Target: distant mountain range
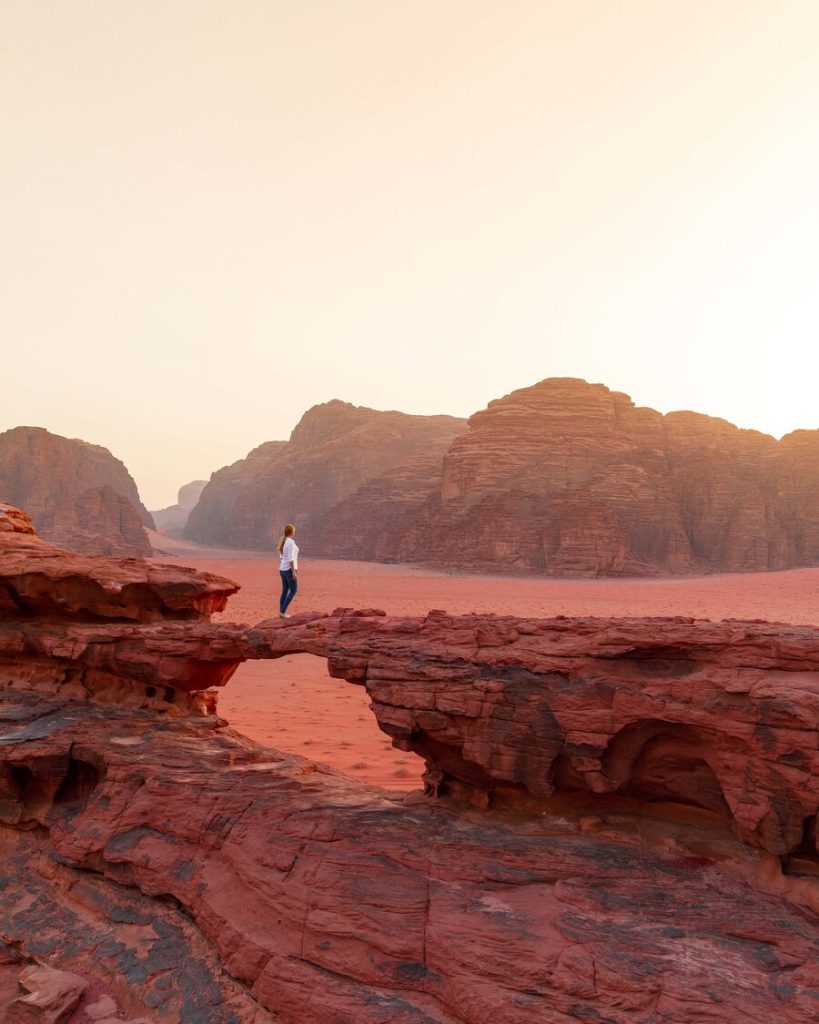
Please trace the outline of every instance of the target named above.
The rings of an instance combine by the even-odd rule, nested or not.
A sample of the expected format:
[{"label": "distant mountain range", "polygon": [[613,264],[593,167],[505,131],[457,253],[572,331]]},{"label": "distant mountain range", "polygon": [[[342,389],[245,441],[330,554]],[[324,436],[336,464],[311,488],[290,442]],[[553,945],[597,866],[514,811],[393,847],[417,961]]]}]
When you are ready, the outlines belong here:
[{"label": "distant mountain range", "polygon": [[819,430],[798,430],[779,441],[716,418],[689,412],[662,413],[635,406],[628,396],[578,379],[552,378],[499,399],[466,421],[445,417],[407,416],[332,402],[309,409],[288,442],[269,442],[239,462],[214,474],[190,516],[185,536],[205,543],[252,548],[271,548],[285,520],[297,523],[304,552],[323,557],[415,562],[471,570],[511,571],[582,577],[766,570],[819,565]]},{"label": "distant mountain range", "polygon": [[[770,570],[819,565],[819,430],[798,430],[779,440],[702,414],[637,408],[627,395],[573,378],[551,378],[497,400],[468,419],[377,411],[334,400],[308,410],[287,441],[268,441],[237,462],[181,489],[179,504],[154,514],[161,529],[210,545],[271,551],[285,522],[295,522],[304,556],[417,563],[462,569],[583,577]],[[24,427],[0,434],[0,499],[28,509],[44,536],[77,550],[147,553],[143,525],[153,525],[125,468],[105,449]]]}]

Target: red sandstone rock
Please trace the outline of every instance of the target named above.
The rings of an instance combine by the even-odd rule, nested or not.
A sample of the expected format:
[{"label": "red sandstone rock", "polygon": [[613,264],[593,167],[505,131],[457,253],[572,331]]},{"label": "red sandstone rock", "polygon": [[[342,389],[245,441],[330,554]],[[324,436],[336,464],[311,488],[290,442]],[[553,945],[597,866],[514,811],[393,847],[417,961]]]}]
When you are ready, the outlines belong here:
[{"label": "red sandstone rock", "polygon": [[[819,854],[817,850],[819,629],[763,623],[662,620],[528,619],[433,612],[421,620],[346,609],[245,626],[199,622],[66,621],[45,602],[0,624],[0,782],[0,948],[101,978],[127,1015],[166,1024],[556,1024],[585,1020],[618,1024],[746,1024],[747,1020],[812,1023],[819,1000]],[[333,675],[367,686],[381,729],[428,759],[429,796],[399,801],[299,757],[257,746],[210,716],[178,717],[186,693],[225,679],[242,658],[269,658],[302,651],[327,657]],[[0,514],[0,547],[27,565],[46,544],[28,533],[24,515]],[[139,563],[96,560],[103,578]],[[157,702],[134,708],[139,689]],[[78,586],[95,578],[77,569]]]},{"label": "red sandstone rock", "polygon": [[59,516],[51,527],[46,526],[43,531],[45,536],[62,546],[84,553],[125,557],[149,557],[153,552],[138,512],[125,497],[110,487],[104,486],[83,491],[72,503],[67,503],[60,509]]},{"label": "red sandstone rock", "polygon": [[213,473],[199,500],[188,515],[184,535],[190,538],[215,545],[232,543],[233,533],[241,528],[233,526],[235,505],[245,490],[257,476],[274,472],[274,467],[287,445],[286,441],[273,441],[262,444],[250,452],[247,457]]},{"label": "red sandstone rock", "polygon": [[333,558],[368,560],[396,561],[396,550],[406,550],[405,560],[423,560],[426,549],[422,546],[413,553],[403,547],[408,531],[412,531],[418,516],[440,487],[442,452],[437,450],[432,453],[405,459],[399,465],[361,486],[353,495],[337,504],[317,522],[315,529],[315,552],[312,547],[309,554]]},{"label": "red sandstone rock", "polygon": [[581,380],[554,378],[505,396],[464,422],[445,417],[404,417],[331,402],[308,411],[288,443],[263,446],[243,461],[216,473],[190,518],[187,536],[210,543],[269,548],[283,521],[297,520],[305,552],[330,557],[418,562],[462,568],[584,576],[650,575],[710,571],[755,571],[819,565],[819,431],[798,431],[779,442],[758,432],[739,429],[726,421],[690,412],[661,413],[635,406],[628,396]]},{"label": "red sandstone rock", "polygon": [[125,466],[103,447],[54,435],[41,428],[18,427],[0,434],[0,500],[26,509],[44,538],[85,553],[97,554],[149,556],[152,551],[143,526],[153,527],[153,520],[140,501],[136,487]]},{"label": "red sandstone rock", "polygon": [[429,562],[472,569],[539,571],[557,575],[593,576],[780,569],[819,564],[819,505],[813,500],[819,492],[819,431],[801,431],[782,441],[709,417],[684,411],[663,416],[651,409],[635,407],[629,396],[578,380],[557,378],[511,393],[470,418],[469,431],[454,441],[444,461],[440,492],[401,540],[381,557],[419,561],[419,552],[429,551]]},{"label": "red sandstone rock", "polygon": [[[288,443],[272,442],[250,453],[248,458],[215,474],[189,518],[185,536],[208,543],[269,550],[277,541],[282,525],[290,520],[298,524],[300,544],[314,553],[335,551],[324,535],[327,523],[333,521],[333,510],[342,503],[352,501],[360,489],[376,485],[379,478],[406,466],[411,488],[399,500],[414,507],[419,487],[425,499],[437,482],[427,467],[440,461],[453,438],[464,429],[464,421],[450,416],[413,416],[395,412],[381,412],[333,400],[310,409],[295,428]],[[352,530],[356,536],[348,539],[352,550],[356,544],[369,545],[371,524],[345,512],[345,536]]]},{"label": "red sandstone rock", "polygon": [[242,660],[305,652],[328,658],[331,674],[366,685],[378,723],[398,746],[426,758],[429,790],[501,806],[539,806],[563,794],[574,794],[585,802],[630,801],[670,802],[702,808],[728,821],[745,842],[782,857],[816,856],[815,820],[819,804],[819,755],[804,744],[805,729],[813,729],[819,707],[812,689],[819,689],[819,632],[814,628],[675,620],[540,620],[436,614],[425,620],[343,615],[339,617],[302,617],[247,627],[180,623],[146,626],[11,623],[0,628],[0,685],[185,713],[199,705],[201,690],[224,685]]},{"label": "red sandstone rock", "polygon": [[23,511],[0,501],[0,532],[11,533],[19,533],[29,535],[36,535],[37,532],[29,515]]},{"label": "red sandstone rock", "polygon": [[236,588],[227,581],[173,568],[87,559],[55,551],[27,533],[0,532],[0,607],[12,608],[12,617],[0,627],[0,685],[185,713],[202,703],[201,691],[224,685],[242,660],[305,652],[328,658],[331,674],[366,685],[379,726],[400,746],[426,758],[430,788],[446,793],[470,793],[484,801],[547,800],[560,793],[673,802],[701,807],[730,821],[744,841],[780,856],[796,856],[801,848],[816,845],[814,824],[819,804],[819,754],[804,745],[804,730],[813,728],[819,708],[812,689],[819,689],[819,631],[811,627],[672,619],[527,619],[430,613],[425,619],[391,618],[376,609],[361,614],[338,608],[331,617],[308,614],[247,627],[177,622],[147,626],[63,620],[126,617],[152,619],[205,617]]},{"label": "red sandstone rock", "polygon": [[45,954],[72,970],[89,956],[118,993],[148,1002],[158,1023],[197,1024],[276,1019],[293,1024],[475,1024],[489,1020],[504,1024],[602,1020],[623,1024],[776,1021],[812,1021],[819,992],[816,963],[815,879],[783,876],[768,855],[744,846],[707,813],[660,808],[653,814],[613,805],[592,815],[570,803],[530,817],[502,812],[458,812],[433,803],[401,803],[304,760],[265,749],[199,720],[168,721],[159,716],[87,702],[65,703],[9,694],[0,730],[2,766],[0,936],[27,951],[35,941]]},{"label": "red sandstone rock", "polygon": [[150,563],[139,560],[82,556],[49,544],[37,536],[27,515],[9,506],[0,505],[0,619],[29,619],[37,617],[94,621],[107,619],[152,622],[169,619],[186,620],[203,620],[224,609],[228,597],[237,591],[238,585],[221,577],[179,566]]},{"label": "red sandstone rock", "polygon": [[22,971],[19,978],[19,984],[27,993],[9,1004],[6,1016],[6,1024],[66,1024],[87,987],[87,982],[76,974],[40,966],[29,966]]},{"label": "red sandstone rock", "polygon": [[815,823],[819,802],[819,754],[804,738],[819,722],[819,629],[765,623],[692,621],[681,619],[519,619],[432,613],[425,619],[338,617],[268,621],[247,633],[247,657],[261,657],[303,651],[329,658],[330,674],[365,685],[381,728],[400,746],[427,759],[429,787],[511,807],[523,801],[534,807],[564,793],[604,804],[609,797],[697,806],[729,820],[743,841],[777,855],[797,858],[804,849],[817,858]]},{"label": "red sandstone rock", "polygon": [[115,1001],[109,995],[103,995],[98,999],[84,1007],[84,1013],[93,1021],[103,1021],[107,1019],[115,1018],[118,1008]]}]

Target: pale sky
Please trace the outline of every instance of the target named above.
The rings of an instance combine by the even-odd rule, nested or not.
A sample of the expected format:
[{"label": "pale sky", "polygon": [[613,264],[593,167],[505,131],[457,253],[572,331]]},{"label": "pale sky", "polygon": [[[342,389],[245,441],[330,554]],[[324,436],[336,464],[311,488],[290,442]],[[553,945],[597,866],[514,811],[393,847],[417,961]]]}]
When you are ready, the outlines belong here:
[{"label": "pale sky", "polygon": [[182,0],[0,0],[0,430],[25,423],[105,445],[129,467],[150,509],[172,503],[179,484],[208,475],[265,440],[285,438],[308,406],[334,398],[383,409],[468,415],[496,397],[549,376],[578,376],[629,393],[639,405],[706,412],[776,435],[819,426],[816,395],[819,371],[819,4],[812,0]]}]

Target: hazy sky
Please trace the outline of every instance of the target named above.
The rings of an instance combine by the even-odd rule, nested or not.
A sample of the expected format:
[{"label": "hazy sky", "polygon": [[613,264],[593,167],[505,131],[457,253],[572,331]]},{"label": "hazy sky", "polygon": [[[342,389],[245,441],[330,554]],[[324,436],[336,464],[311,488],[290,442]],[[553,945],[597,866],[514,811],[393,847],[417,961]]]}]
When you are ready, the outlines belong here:
[{"label": "hazy sky", "polygon": [[819,328],[819,4],[814,0],[228,0],[0,0],[0,430],[23,423],[104,444],[127,463],[149,508],[171,503],[178,485],[233,461],[264,440],[286,438],[306,407],[335,397],[378,408],[466,415],[505,393],[553,375],[580,376],[630,393],[638,404],[704,411],[778,436],[797,427],[818,428]]}]

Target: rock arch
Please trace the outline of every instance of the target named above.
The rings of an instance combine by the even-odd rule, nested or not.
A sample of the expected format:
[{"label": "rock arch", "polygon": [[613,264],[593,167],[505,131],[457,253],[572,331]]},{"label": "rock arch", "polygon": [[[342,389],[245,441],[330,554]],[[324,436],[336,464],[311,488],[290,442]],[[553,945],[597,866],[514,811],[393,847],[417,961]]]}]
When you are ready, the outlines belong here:
[{"label": "rock arch", "polygon": [[604,772],[617,792],[640,800],[670,802],[703,808],[727,819],[734,820],[710,753],[713,749],[714,735],[705,736],[697,728],[659,719],[650,719],[635,722],[622,728],[609,742],[604,759]]}]

